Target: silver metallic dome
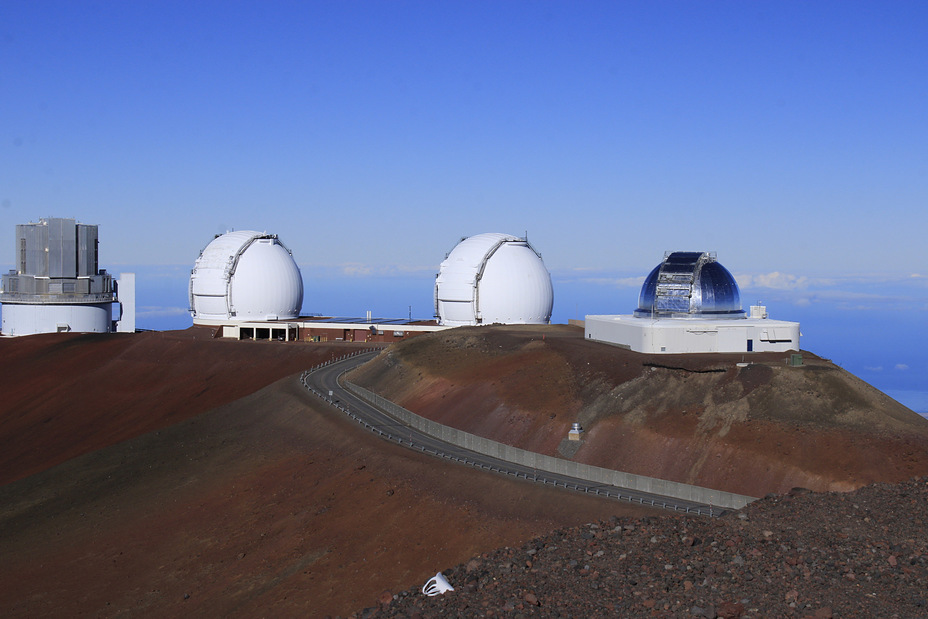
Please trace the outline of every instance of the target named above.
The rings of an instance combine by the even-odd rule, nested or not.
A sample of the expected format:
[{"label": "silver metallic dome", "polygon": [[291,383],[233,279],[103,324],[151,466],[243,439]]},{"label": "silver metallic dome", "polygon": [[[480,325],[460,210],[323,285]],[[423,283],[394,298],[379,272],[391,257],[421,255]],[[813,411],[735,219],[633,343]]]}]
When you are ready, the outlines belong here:
[{"label": "silver metallic dome", "polygon": [[717,261],[714,252],[668,252],[661,263],[647,276],[641,290],[635,317],[684,317],[741,318],[745,316],[741,303],[739,290],[736,281],[729,271]]}]

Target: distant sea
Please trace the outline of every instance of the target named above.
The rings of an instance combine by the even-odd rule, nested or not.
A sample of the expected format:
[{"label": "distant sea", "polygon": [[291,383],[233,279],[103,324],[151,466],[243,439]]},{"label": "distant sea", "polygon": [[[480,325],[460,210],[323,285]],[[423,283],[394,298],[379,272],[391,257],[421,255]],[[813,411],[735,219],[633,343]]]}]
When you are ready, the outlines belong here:
[{"label": "distant sea", "polygon": [[[912,311],[909,306],[891,306],[875,313],[872,306],[817,302],[793,303],[786,295],[742,289],[742,300],[746,308],[763,294],[767,297],[767,308],[771,318],[801,322],[802,348],[832,361],[869,383],[916,412],[928,415],[928,351],[924,311]],[[433,315],[433,292],[434,272],[422,271],[410,274],[365,275],[342,275],[319,269],[303,268],[304,284],[303,314],[350,317],[364,317],[369,310],[375,318],[400,318],[431,319]],[[137,328],[164,331],[191,327],[188,296],[189,267],[124,268],[137,272]],[[609,285],[598,279],[554,274],[555,300],[552,322],[560,323],[589,314],[629,313],[636,308],[638,289],[635,285]],[[117,275],[121,269],[109,269]]]}]

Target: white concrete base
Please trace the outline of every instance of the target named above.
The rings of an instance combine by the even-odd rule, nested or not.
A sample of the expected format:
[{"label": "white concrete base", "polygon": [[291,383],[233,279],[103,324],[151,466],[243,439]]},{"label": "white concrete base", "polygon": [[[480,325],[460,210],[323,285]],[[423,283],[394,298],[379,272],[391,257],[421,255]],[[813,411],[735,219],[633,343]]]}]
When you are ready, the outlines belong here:
[{"label": "white concrete base", "polygon": [[632,315],[591,315],[585,317],[585,338],[621,346],[637,352],[663,354],[700,353],[734,353],[799,351],[800,323],[757,318],[722,319],[702,318],[639,318]]},{"label": "white concrete base", "polygon": [[112,328],[112,303],[61,305],[56,304],[34,305],[4,303],[2,307],[2,325],[0,329],[4,335],[14,336],[61,332],[82,332],[103,333],[110,332]]}]

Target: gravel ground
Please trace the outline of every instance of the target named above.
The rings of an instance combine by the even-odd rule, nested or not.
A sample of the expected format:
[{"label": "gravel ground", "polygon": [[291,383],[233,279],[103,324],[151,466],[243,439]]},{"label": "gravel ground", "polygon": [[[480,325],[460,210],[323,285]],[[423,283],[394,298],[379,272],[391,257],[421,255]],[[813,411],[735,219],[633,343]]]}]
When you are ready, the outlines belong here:
[{"label": "gravel ground", "polygon": [[466,617],[836,617],[928,617],[928,537],[928,478],[917,478],[900,484],[874,484],[849,493],[815,493],[798,488],[786,494],[770,496],[719,519],[673,517],[621,518],[552,532],[519,548],[502,548],[453,567],[437,566],[456,590],[437,597],[425,597],[418,587],[397,593],[384,591],[374,605],[352,615],[365,618]]}]

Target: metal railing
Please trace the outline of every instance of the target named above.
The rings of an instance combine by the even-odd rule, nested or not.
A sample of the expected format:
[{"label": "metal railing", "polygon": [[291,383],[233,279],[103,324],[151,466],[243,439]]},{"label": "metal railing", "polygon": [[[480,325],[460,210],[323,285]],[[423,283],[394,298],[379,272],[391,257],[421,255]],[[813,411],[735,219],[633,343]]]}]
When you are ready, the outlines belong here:
[{"label": "metal railing", "polygon": [[[471,434],[424,418],[358,385],[345,381],[346,388],[360,398],[411,428],[433,438],[498,460],[533,469],[532,473],[483,463],[474,459],[449,453],[415,442],[411,436],[403,437],[384,430],[369,423],[338,401],[309,384],[308,377],[315,371],[356,356],[373,352],[379,349],[363,349],[322,363],[301,374],[301,384],[309,391],[380,437],[428,454],[477,468],[534,482],[619,500],[683,513],[711,516],[719,516],[731,509],[738,509],[757,498],[573,462],[525,450]],[[623,490],[660,495],[668,500],[623,494]],[[544,472],[575,478],[579,482],[571,482],[549,477]],[[698,506],[676,504],[672,499],[702,504]]]}]

